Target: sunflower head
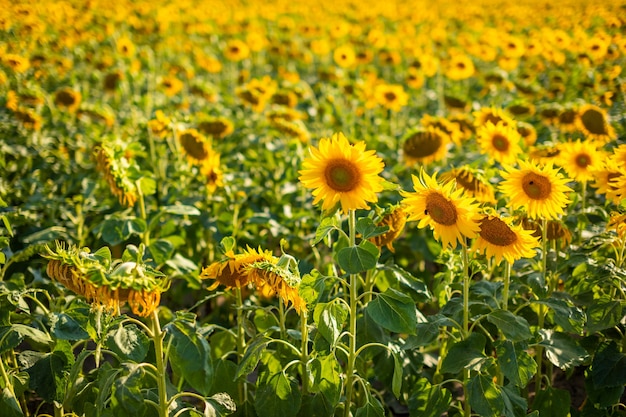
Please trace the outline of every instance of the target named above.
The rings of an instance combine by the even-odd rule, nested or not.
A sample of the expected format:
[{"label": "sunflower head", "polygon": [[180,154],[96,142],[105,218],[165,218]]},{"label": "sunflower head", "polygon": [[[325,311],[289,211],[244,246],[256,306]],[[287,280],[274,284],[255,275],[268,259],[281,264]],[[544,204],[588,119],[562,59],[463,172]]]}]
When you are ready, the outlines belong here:
[{"label": "sunflower head", "polygon": [[502,218],[496,215],[486,215],[479,221],[480,230],[474,244],[474,248],[480,252],[485,252],[488,258],[493,258],[498,265],[504,259],[511,263],[523,257],[534,257],[536,253],[534,249],[539,246],[537,237],[533,236],[533,232],[529,230],[525,230],[521,225],[516,226],[512,225],[510,218]]},{"label": "sunflower head", "polygon": [[446,183],[455,180],[457,188],[463,189],[465,193],[479,202],[484,203],[495,204],[496,202],[493,186],[478,175],[476,171],[466,166],[467,167],[453,168],[452,170],[445,172],[441,175],[441,180]]},{"label": "sunflower head", "polygon": [[407,133],[402,140],[402,154],[406,165],[410,166],[417,163],[426,164],[441,160],[446,157],[451,140],[449,135],[444,132],[440,129],[433,126],[418,128]]},{"label": "sunflower head", "polygon": [[370,241],[380,248],[385,246],[392,252],[394,252],[393,243],[400,235],[404,229],[407,218],[407,214],[402,206],[393,206],[384,213],[376,225],[380,227],[383,226],[387,226],[388,230],[380,235],[370,238]]},{"label": "sunflower head", "polygon": [[195,163],[201,163],[209,158],[211,151],[210,147],[205,137],[196,129],[187,129],[179,133],[179,141],[190,162]]},{"label": "sunflower head", "polygon": [[365,143],[361,141],[352,145],[342,133],[336,133],[330,138],[322,138],[318,147],[311,147],[309,157],[304,160],[299,179],[306,188],[313,188],[312,194],[315,198],[313,204],[322,203],[322,210],[328,210],[340,203],[342,212],[346,213],[351,210],[370,208],[367,203],[379,201],[376,193],[383,190],[383,179],[379,175],[384,167],[382,159],[375,155],[375,151],[365,149]]},{"label": "sunflower head", "polygon": [[506,124],[501,121],[495,124],[488,122],[477,129],[477,140],[482,152],[494,160],[503,164],[510,164],[514,163],[521,152],[520,142],[522,137],[518,132],[514,124]]},{"label": "sunflower head", "polygon": [[603,144],[608,142],[616,137],[615,129],[611,125],[606,111],[595,105],[588,104],[582,106],[578,111],[577,123],[579,130],[589,138],[598,141]]}]

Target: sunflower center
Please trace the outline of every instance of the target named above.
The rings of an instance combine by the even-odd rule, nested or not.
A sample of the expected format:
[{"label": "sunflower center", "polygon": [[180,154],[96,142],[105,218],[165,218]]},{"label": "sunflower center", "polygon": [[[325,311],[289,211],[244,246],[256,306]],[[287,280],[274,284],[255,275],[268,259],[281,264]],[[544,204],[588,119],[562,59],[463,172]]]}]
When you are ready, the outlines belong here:
[{"label": "sunflower center", "polygon": [[360,180],[360,173],[356,166],[350,161],[343,159],[336,159],[329,161],[324,172],[325,180],[329,187],[336,191],[343,192],[351,191],[356,188]]},{"label": "sunflower center", "polygon": [[418,132],[407,139],[403,146],[404,153],[413,158],[423,158],[434,154],[442,147],[442,137],[435,132]]},{"label": "sunflower center", "polygon": [[517,234],[513,231],[510,228],[504,221],[496,217],[492,218],[486,217],[481,221],[479,235],[489,243],[498,246],[509,246],[517,241]]},{"label": "sunflower center", "polygon": [[581,114],[581,120],[584,126],[589,132],[593,134],[604,135],[608,133],[606,120],[602,112],[594,109],[590,109]]},{"label": "sunflower center", "polygon": [[455,205],[450,201],[440,194],[436,193],[430,193],[426,200],[426,207],[425,214],[429,215],[436,223],[447,226],[454,225],[457,220],[457,213]]},{"label": "sunflower center", "polygon": [[581,168],[587,168],[591,163],[591,158],[586,154],[578,154],[575,160],[576,165]]},{"label": "sunflower center", "polygon": [[384,95],[385,99],[389,102],[392,102],[396,100],[396,94],[393,92],[385,92]]},{"label": "sunflower center", "polygon": [[503,135],[499,134],[495,134],[492,139],[492,144],[494,148],[501,152],[505,152],[508,150],[509,146],[509,142],[507,138]]},{"label": "sunflower center", "polygon": [[526,195],[530,198],[536,200],[543,200],[549,197],[551,190],[552,186],[550,180],[544,176],[532,172],[525,175],[522,180],[522,187]]}]

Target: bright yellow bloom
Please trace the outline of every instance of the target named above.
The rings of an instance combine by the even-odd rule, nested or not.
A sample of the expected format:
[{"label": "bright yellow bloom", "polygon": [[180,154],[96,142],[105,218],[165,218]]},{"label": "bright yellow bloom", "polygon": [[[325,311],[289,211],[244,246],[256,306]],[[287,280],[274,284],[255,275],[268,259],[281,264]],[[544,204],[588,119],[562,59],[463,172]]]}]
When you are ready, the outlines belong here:
[{"label": "bright yellow bloom", "polygon": [[508,125],[501,122],[494,124],[489,122],[477,129],[477,141],[483,153],[501,164],[514,164],[521,152],[520,142],[521,136],[514,125]]},{"label": "bright yellow bloom", "polygon": [[502,218],[492,215],[485,215],[480,222],[480,230],[477,237],[474,241],[473,248],[480,253],[485,253],[488,258],[494,258],[497,265],[504,259],[511,264],[517,260],[523,258],[533,258],[536,254],[535,250],[539,245],[538,237],[533,236],[533,230],[526,230],[520,225],[515,226],[511,224],[511,218]]},{"label": "bright yellow bloom", "polygon": [[594,179],[593,170],[600,167],[606,156],[603,152],[599,151],[593,142],[585,142],[578,141],[566,143],[561,145],[561,152],[558,161],[559,164],[571,178],[577,181],[589,181]]}]

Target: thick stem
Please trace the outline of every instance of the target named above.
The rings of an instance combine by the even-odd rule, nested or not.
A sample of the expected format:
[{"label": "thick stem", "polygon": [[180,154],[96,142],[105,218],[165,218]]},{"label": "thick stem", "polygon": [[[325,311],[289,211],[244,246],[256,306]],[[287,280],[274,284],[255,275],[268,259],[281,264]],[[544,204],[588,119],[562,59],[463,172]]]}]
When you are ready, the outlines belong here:
[{"label": "thick stem", "polygon": [[[140,182],[136,182],[137,192],[140,211],[140,215],[143,220],[147,222],[147,216],[146,212],[144,196],[140,186]],[[150,246],[150,232],[147,227],[142,237],[143,242],[146,246]]]},{"label": "thick stem", "polygon": [[[463,282],[463,338],[464,340],[468,338],[470,334],[469,327],[469,289],[470,285],[469,268],[469,262],[468,251],[466,246],[463,242],[462,247]],[[463,369],[463,383],[465,400],[464,401],[464,417],[471,417],[471,408],[469,402],[469,394],[467,388],[467,384],[470,377],[470,373],[469,369]]]},{"label": "thick stem", "polygon": [[[354,372],[356,357],[356,343],[357,301],[357,294],[358,274],[350,274],[349,278],[350,282],[349,299],[350,312],[348,358],[346,370],[345,402],[344,409],[344,417],[350,417],[351,413],[352,396],[354,379]],[[355,246],[356,238],[356,215],[354,210],[350,210],[348,218],[349,226],[349,238],[350,246]]]},{"label": "thick stem", "polygon": [[309,381],[308,370],[308,362],[309,358],[308,349],[308,322],[307,324],[308,317],[306,311],[301,314],[300,320],[301,328],[301,360],[300,358],[302,369],[302,395],[305,396],[308,394],[308,385]]},{"label": "thick stem", "polygon": [[163,343],[165,334],[161,329],[157,311],[155,310],[152,315],[152,337],[155,351],[157,374],[157,384],[159,401],[158,405],[159,417],[168,417],[168,401],[166,387],[167,387],[166,374],[166,368]]},{"label": "thick stem", "polygon": [[[542,269],[541,271],[544,284],[546,284],[547,274],[547,261],[548,255],[547,232],[547,220],[542,218]],[[539,392],[541,388],[543,373],[542,374],[543,358],[543,346],[539,345],[536,348],[536,352],[537,372],[535,380],[535,392]],[[538,323],[538,330],[543,329],[545,317],[547,312],[545,304],[539,304]]]},{"label": "thick stem", "polygon": [[[238,362],[241,362],[245,352],[246,343],[245,338],[244,318],[243,301],[240,287],[236,287],[235,289],[237,308],[237,346]],[[247,395],[248,397],[246,380],[245,379],[239,383],[239,396],[243,403],[245,409],[247,409]],[[247,415],[246,411],[243,415]]]}]

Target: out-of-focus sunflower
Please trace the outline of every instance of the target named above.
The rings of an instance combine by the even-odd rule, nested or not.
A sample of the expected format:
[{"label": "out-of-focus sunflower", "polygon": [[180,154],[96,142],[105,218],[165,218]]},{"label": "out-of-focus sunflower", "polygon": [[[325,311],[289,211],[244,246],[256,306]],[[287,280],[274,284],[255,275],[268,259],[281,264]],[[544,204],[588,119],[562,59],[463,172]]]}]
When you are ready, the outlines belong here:
[{"label": "out-of-focus sunflower", "polygon": [[233,133],[234,131],[234,125],[232,121],[228,118],[224,116],[209,116],[201,115],[197,127],[199,131],[206,135],[217,139],[221,139]]},{"label": "out-of-focus sunflower", "polygon": [[41,115],[40,115],[32,109],[28,108],[18,107],[14,112],[14,117],[27,129],[35,131],[39,131],[41,128],[43,123],[43,119]]},{"label": "out-of-focus sunflower", "polygon": [[394,241],[398,238],[404,229],[407,218],[407,214],[402,206],[393,206],[386,210],[383,214],[379,221],[376,224],[376,226],[387,226],[388,230],[380,235],[375,236],[369,239],[373,243],[380,248],[386,246],[391,252],[395,252],[393,245]]},{"label": "out-of-focus sunflower", "polygon": [[565,106],[558,115],[556,119],[556,124],[560,131],[569,133],[578,130],[577,121],[578,117],[578,113],[574,106]]},{"label": "out-of-focus sunflower", "polygon": [[548,103],[541,106],[538,113],[542,121],[545,125],[550,126],[558,125],[560,116],[563,111],[563,106],[557,103]]},{"label": "out-of-focus sunflower", "polygon": [[361,141],[351,145],[342,133],[336,133],[330,138],[322,138],[317,148],[310,146],[310,156],[303,161],[299,179],[306,188],[313,188],[312,194],[315,198],[312,204],[317,204],[321,201],[323,210],[328,210],[334,207],[337,203],[341,203],[341,211],[345,213],[351,210],[369,208],[368,202],[378,202],[376,193],[383,190],[383,179],[378,175],[383,171],[384,165],[383,160],[376,155],[374,150],[365,150],[365,143]]},{"label": "out-of-focus sunflower", "polygon": [[408,96],[401,84],[389,84],[383,83],[375,86],[374,91],[374,96],[378,103],[384,107],[393,111],[398,112],[405,106],[407,105],[409,96]]},{"label": "out-of-focus sunflower", "polygon": [[542,164],[552,163],[553,164],[557,161],[561,151],[560,144],[543,143],[539,145],[532,145],[528,151],[528,155],[529,159],[537,163]]},{"label": "out-of-focus sunflower", "polygon": [[186,155],[191,163],[201,163],[209,158],[209,157],[212,152],[206,138],[196,129],[186,129],[178,133],[178,139]]},{"label": "out-of-focus sunflower", "polygon": [[495,215],[485,215],[479,222],[480,231],[473,243],[473,249],[481,253],[485,253],[488,258],[494,258],[497,265],[504,259],[511,264],[517,260],[523,258],[533,258],[536,254],[535,248],[539,246],[538,238],[533,235],[533,231],[524,229],[521,225],[512,225],[512,218],[505,218]]},{"label": "out-of-focus sunflower", "polygon": [[539,218],[549,220],[555,219],[564,212],[565,208],[570,201],[567,194],[573,190],[566,185],[570,180],[561,175],[558,170],[553,167],[551,163],[543,166],[530,161],[523,161],[519,162],[520,169],[513,166],[506,166],[501,173],[503,180],[499,185],[499,189],[509,201],[510,205],[516,209],[523,209],[531,219]]},{"label": "out-of-focus sunflower", "polygon": [[445,183],[455,180],[457,188],[463,189],[465,193],[480,203],[495,204],[496,202],[494,190],[492,185],[479,177],[475,171],[469,167],[461,167],[457,168],[454,168],[441,174],[440,180]]},{"label": "out-of-focus sunflower", "polygon": [[523,144],[527,147],[534,145],[537,139],[537,132],[534,126],[530,123],[518,121],[516,125],[517,132],[519,133],[522,139]]},{"label": "out-of-focus sunflower", "polygon": [[150,130],[156,137],[163,138],[167,135],[171,121],[163,112],[162,110],[157,110],[155,113],[155,118],[148,121],[148,127]]},{"label": "out-of-focus sunflower", "polygon": [[20,55],[7,53],[0,58],[0,62],[7,66],[16,73],[20,74],[26,72],[30,67],[30,63],[28,59]]},{"label": "out-of-focus sunflower", "polygon": [[54,98],[54,102],[59,108],[64,109],[71,113],[75,112],[79,107],[82,100],[82,96],[80,92],[71,88],[67,87],[63,87],[55,92]]},{"label": "out-of-focus sunflower", "polygon": [[494,160],[502,164],[511,164],[515,163],[521,151],[520,143],[521,137],[514,125],[506,125],[499,121],[496,125],[490,122],[477,129],[477,141],[482,152]]},{"label": "out-of-focus sunflower", "polygon": [[455,189],[455,182],[451,181],[443,185],[439,184],[436,179],[436,174],[431,177],[422,170],[419,177],[412,175],[415,192],[401,191],[403,198],[402,205],[409,216],[407,221],[418,221],[418,227],[422,228],[428,226],[432,229],[435,239],[441,240],[443,247],[454,249],[458,243],[464,245],[467,238],[474,238],[480,230],[478,222],[479,218],[478,206],[472,198],[464,195],[462,189]]},{"label": "out-of-focus sunflower", "polygon": [[245,85],[237,88],[236,93],[237,97],[246,105],[251,107],[254,112],[261,112],[265,107],[277,89],[277,82],[268,76],[264,76],[262,79],[254,78]]},{"label": "out-of-focus sunflower", "polygon": [[561,144],[561,152],[558,159],[558,163],[565,171],[569,177],[577,181],[586,182],[594,179],[593,170],[600,167],[603,160],[608,156],[601,152],[593,142],[583,142],[579,140],[578,141]]},{"label": "out-of-focus sunflower", "polygon": [[126,36],[121,36],[123,37],[118,38],[116,44],[117,51],[121,56],[126,57],[132,57],[134,54],[136,49],[135,45],[130,38]]},{"label": "out-of-focus sunflower", "polygon": [[223,178],[223,172],[220,163],[220,154],[216,152],[211,152],[208,158],[202,162],[200,172],[204,177],[207,188],[210,193],[214,193],[218,187],[224,187]]},{"label": "out-of-focus sunflower", "polygon": [[136,164],[132,163],[126,156],[126,147],[118,143],[105,142],[95,149],[95,154],[98,168],[102,174],[111,191],[118,199],[121,204],[126,207],[133,207],[138,198],[138,191],[134,176],[138,171]]},{"label": "out-of-focus sunflower", "polygon": [[578,113],[577,124],[580,131],[589,139],[598,141],[601,144],[605,144],[616,137],[616,133],[610,122],[607,112],[596,105],[586,104],[579,108]]},{"label": "out-of-focus sunflower", "polygon": [[451,122],[448,118],[440,116],[433,116],[429,114],[424,114],[420,120],[420,125],[427,128],[432,127],[436,128],[440,130],[448,136],[457,145],[461,143],[461,138],[462,134],[457,124]]},{"label": "out-of-focus sunflower", "polygon": [[161,80],[160,85],[164,92],[166,96],[171,97],[179,93],[184,88],[184,84],[181,80],[174,76],[166,76]]},{"label": "out-of-focus sunflower", "polygon": [[350,68],[354,66],[356,62],[356,54],[353,47],[349,44],[345,44],[336,48],[333,52],[333,59],[336,65],[343,68]]},{"label": "out-of-focus sunflower", "polygon": [[308,143],[310,140],[310,134],[308,130],[304,124],[301,120],[293,120],[291,121],[280,118],[271,119],[271,124],[279,131],[293,138],[297,138],[301,143]]},{"label": "out-of-focus sunflower", "polygon": [[507,114],[503,109],[495,107],[483,107],[473,113],[475,126],[478,128],[485,125],[490,122],[494,125],[501,123],[504,125],[514,125],[515,123],[514,119]]},{"label": "out-of-focus sunflower", "polygon": [[241,61],[249,57],[250,53],[250,49],[247,44],[243,41],[239,39],[230,39],[226,44],[223,53],[226,58],[230,61],[237,62]]},{"label": "out-of-focus sunflower", "polygon": [[[546,222],[547,225],[546,238],[548,242],[553,242],[555,241],[560,243],[560,248],[564,249],[569,247],[572,239],[572,233],[561,220],[550,220]],[[531,219],[527,217],[522,217],[521,224],[524,229],[531,231],[532,235],[541,241],[542,237],[542,226],[540,221]]]},{"label": "out-of-focus sunflower", "polygon": [[408,167],[416,163],[427,164],[444,159],[446,157],[451,140],[449,136],[441,130],[432,126],[415,129],[407,133],[401,141],[402,145],[402,158]]},{"label": "out-of-focus sunflower", "polygon": [[471,57],[465,54],[459,53],[455,53],[444,65],[444,73],[446,77],[452,80],[461,80],[469,78],[474,75],[475,71],[475,67]]},{"label": "out-of-focus sunflower", "polygon": [[591,170],[594,181],[592,185],[596,190],[597,193],[606,195],[608,199],[613,200],[613,203],[619,204],[621,197],[621,192],[618,196],[618,182],[620,178],[626,176],[626,165],[622,164],[613,157],[602,160],[600,165]]}]

